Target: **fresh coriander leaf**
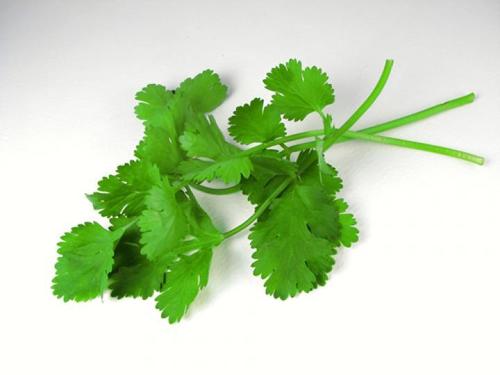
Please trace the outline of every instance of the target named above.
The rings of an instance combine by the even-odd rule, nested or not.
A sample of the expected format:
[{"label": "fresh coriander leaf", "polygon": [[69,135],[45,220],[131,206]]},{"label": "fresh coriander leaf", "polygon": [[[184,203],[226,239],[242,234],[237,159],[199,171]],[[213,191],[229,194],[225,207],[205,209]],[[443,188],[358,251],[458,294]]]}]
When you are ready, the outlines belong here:
[{"label": "fresh coriander leaf", "polygon": [[273,153],[269,152],[264,154],[252,157],[253,170],[250,177],[241,180],[241,187],[242,191],[248,198],[251,203],[259,205],[279,186],[286,177],[295,177],[297,170],[297,164],[285,159],[278,158],[278,153]]},{"label": "fresh coriander leaf", "polygon": [[[238,183],[242,177],[249,177],[252,167],[251,160],[247,157],[241,157],[238,155],[241,151],[237,147],[226,142],[215,120],[212,116],[207,117],[203,115],[195,115],[188,120],[186,126],[186,130],[180,138],[180,142],[182,147],[190,157],[204,159],[194,159],[181,162],[179,166],[178,171],[183,174],[183,178],[189,181],[191,180],[199,182],[206,180],[210,181],[217,178],[222,180],[227,183]],[[211,159],[209,162],[205,159]]]},{"label": "fresh coriander leaf", "polygon": [[182,82],[175,95],[179,95],[183,99],[188,101],[193,110],[200,113],[207,113],[212,111],[220,105],[225,99],[227,95],[227,87],[221,83],[219,76],[211,70],[206,70],[192,78],[189,78]]},{"label": "fresh coriander leaf", "polygon": [[215,246],[223,241],[224,237],[214,225],[212,221],[205,211],[201,207],[193,196],[191,198],[187,197],[181,203],[183,207],[189,227],[190,236],[196,238],[200,243],[211,242]]},{"label": "fresh coriander leaf", "polygon": [[119,268],[117,272],[112,274],[110,278],[110,282],[111,296],[119,298],[128,297],[140,297],[144,299],[151,297],[155,291],[159,291],[163,281],[167,266],[166,262],[158,260],[154,261],[150,261],[146,257],[135,264],[128,266],[123,266]]},{"label": "fresh coriander leaf", "polygon": [[302,291],[310,291],[318,285],[324,284],[328,273],[333,267],[335,251],[334,246],[338,240],[339,232],[338,213],[334,204],[333,199],[318,181],[306,179],[292,186],[279,198],[274,201],[266,215],[262,217],[252,229],[250,237],[252,247],[256,250],[253,255],[254,261],[253,266],[255,275],[259,275],[265,280],[266,292],[278,298],[285,299]]},{"label": "fresh coriander leaf", "polygon": [[142,141],[138,145],[135,151],[135,155],[138,159],[157,166],[162,174],[168,174],[174,171],[177,166],[184,156],[176,138],[172,138],[168,131],[163,127],[149,127],[145,129],[145,135]]},{"label": "fresh coriander leaf", "polygon": [[[311,290],[317,285],[318,273],[323,279],[333,266],[333,254],[331,241],[315,236],[308,227],[307,219],[305,213],[307,206],[296,193],[292,192],[285,197],[276,200],[266,218],[258,222],[252,229],[250,237],[252,247],[256,249],[252,256],[256,260],[252,265],[255,275],[261,276],[265,281],[266,292],[274,297],[282,299],[295,296],[298,292]],[[315,267],[312,271],[307,264],[313,263]]]},{"label": "fresh coriander leaf", "polygon": [[177,169],[177,171],[183,175],[183,179],[196,182],[211,181],[215,179],[219,179],[226,183],[238,183],[242,177],[249,177],[252,166],[248,158],[235,158],[233,159],[215,161],[208,161],[196,159],[182,161]]},{"label": "fresh coriander leaf", "polygon": [[147,162],[132,161],[124,165],[118,167],[115,175],[111,175],[102,179],[98,184],[98,191],[87,196],[94,208],[100,212],[100,214],[106,217],[110,217],[123,215],[128,216],[135,216],[141,213],[145,206],[144,200],[151,187],[161,181],[160,172],[156,166]]},{"label": "fresh coriander leaf", "polygon": [[112,274],[122,267],[132,266],[142,261],[146,257],[140,253],[140,241],[141,235],[140,230],[137,224],[138,217],[129,218],[124,216],[110,218],[111,225],[109,229],[111,231],[115,231],[122,230],[123,234],[115,247],[114,254],[113,270]]},{"label": "fresh coriander leaf", "polygon": [[176,248],[181,241],[188,233],[188,224],[182,208],[177,201],[175,189],[170,185],[167,177],[164,177],[161,183],[156,185],[151,188],[146,198],[146,204],[147,208],[142,214],[139,219],[138,224],[142,233],[141,242],[142,247],[141,252],[151,260],[167,257],[173,258],[177,255]]},{"label": "fresh coriander leaf", "polygon": [[213,116],[195,115],[189,118],[186,125],[186,131],[180,138],[181,145],[190,157],[203,157],[212,159],[216,159],[221,156],[232,155],[241,151],[235,146],[230,144],[226,141]]},{"label": "fresh coriander leaf", "polygon": [[154,262],[149,261],[141,252],[141,246],[140,241],[141,235],[140,230],[137,224],[137,218],[118,217],[111,219],[112,226],[111,229],[114,230],[125,228],[125,232],[120,239],[115,248],[113,270],[109,277],[110,281],[111,296],[119,298],[128,297],[138,297],[147,298],[152,296],[154,292],[160,289],[166,269],[167,264],[161,260],[157,260]]},{"label": "fresh coriander leaf", "polygon": [[171,116],[169,106],[175,95],[170,91],[166,90],[164,86],[156,84],[149,84],[136,94],[135,99],[140,102],[135,108],[135,112],[138,118],[144,121],[146,126],[155,126],[162,127],[165,121],[167,121]]},{"label": "fresh coriander leaf", "polygon": [[[323,160],[323,173],[321,177],[321,183],[330,195],[334,196],[342,189],[343,183],[338,174],[337,170]],[[320,181],[320,176],[319,163],[317,160],[318,154],[315,155],[312,150],[308,150],[301,153],[297,159],[297,163],[302,170],[311,158],[313,159],[313,164],[318,165],[318,168],[312,167],[305,169],[301,176],[302,180],[316,181]]]},{"label": "fresh coriander leaf", "polygon": [[56,296],[65,300],[86,301],[102,295],[108,285],[108,274],[112,271],[114,245],[123,231],[111,232],[94,222],[88,222],[75,227],[69,232],[62,236],[58,251],[59,255],[56,265],[56,275],[53,281],[53,291]]},{"label": "fresh coriander leaf", "polygon": [[263,143],[285,135],[285,127],[281,121],[281,116],[279,111],[271,105],[264,107],[264,101],[259,98],[255,98],[248,104],[236,108],[233,115],[229,120],[230,125],[229,130],[230,135],[238,142],[244,144],[249,144],[259,142]]},{"label": "fresh coriander leaf", "polygon": [[198,294],[207,284],[212,254],[212,250],[209,248],[200,250],[190,255],[181,255],[178,260],[170,265],[166,278],[166,283],[161,293],[156,298],[157,303],[156,306],[161,312],[161,316],[168,319],[170,323],[178,322],[183,317],[187,310]]},{"label": "fresh coriander leaf", "polygon": [[328,82],[328,76],[320,69],[314,66],[303,69],[300,61],[293,59],[274,68],[267,75],[264,81],[266,88],[274,92],[272,103],[284,116],[287,120],[302,120],[309,114],[316,111],[321,111],[326,106],[334,102],[333,88]]},{"label": "fresh coriander leaf", "polygon": [[344,199],[337,199],[334,203],[339,214],[340,233],[339,240],[340,244],[346,247],[350,247],[354,243],[358,241],[359,237],[359,232],[356,226],[357,222],[354,216],[347,212],[346,213],[348,206]]}]

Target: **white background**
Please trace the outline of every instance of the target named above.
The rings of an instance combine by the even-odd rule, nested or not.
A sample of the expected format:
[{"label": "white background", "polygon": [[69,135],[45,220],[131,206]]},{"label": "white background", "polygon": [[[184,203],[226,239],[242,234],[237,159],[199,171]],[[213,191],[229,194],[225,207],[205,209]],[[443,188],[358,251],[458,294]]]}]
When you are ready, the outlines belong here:
[{"label": "white background", "polygon": [[[7,374],[45,373],[50,374],[161,374],[299,374],[312,373],[367,374],[500,374],[500,122],[500,4],[497,0],[456,1],[188,1],[0,1],[0,221],[1,245],[0,373]],[[369,93],[387,57],[396,59],[393,74],[381,98],[359,123],[359,127],[394,118],[473,91],[479,95],[476,103],[388,133],[395,136],[459,148],[484,155],[488,162],[482,167],[431,154],[357,142],[332,147],[326,158],[338,167],[346,185],[343,194],[357,216],[362,237],[354,248],[342,251],[327,286],[283,303],[265,295],[261,280],[251,275],[251,252],[245,233],[225,243],[216,252],[209,285],[180,324],[169,326],[154,308],[154,300],[96,300],[85,304],[63,303],[50,295],[58,236],[80,222],[100,219],[83,195],[94,190],[99,179],[130,158],[143,129],[133,113],[135,91],[150,82],[172,86],[210,66],[230,87],[230,98],[214,113],[223,127],[234,108],[256,96],[270,98],[261,82],[269,68],[292,57],[301,58],[306,65],[316,64],[328,71],[336,91],[336,103],[329,108],[340,124]],[[203,204],[224,231],[250,216],[252,208],[241,195],[215,199],[199,194]],[[291,132],[319,126],[313,115],[304,126],[292,124]]]}]

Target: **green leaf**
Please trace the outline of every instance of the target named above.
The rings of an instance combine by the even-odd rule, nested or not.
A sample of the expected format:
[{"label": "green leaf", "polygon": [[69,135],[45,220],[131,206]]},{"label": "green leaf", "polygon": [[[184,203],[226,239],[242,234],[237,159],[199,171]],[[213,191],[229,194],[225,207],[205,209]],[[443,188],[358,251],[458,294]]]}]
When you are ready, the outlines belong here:
[{"label": "green leaf", "polygon": [[94,208],[100,212],[100,214],[106,217],[110,217],[123,215],[128,216],[135,216],[141,213],[145,207],[145,198],[151,187],[161,181],[160,172],[156,166],[147,162],[132,161],[124,165],[118,167],[115,175],[111,175],[102,179],[98,184],[98,191],[87,196]]},{"label": "green leaf", "polygon": [[309,114],[316,111],[321,111],[326,106],[334,102],[333,88],[328,82],[328,76],[320,69],[314,66],[303,69],[300,61],[292,59],[285,63],[273,68],[264,81],[266,88],[274,92],[272,103],[284,116],[287,120],[302,120]]},{"label": "green leaf", "polygon": [[[313,184],[316,181],[320,181],[322,185],[331,196],[335,196],[343,187],[343,183],[338,174],[337,170],[323,159],[322,161],[318,161],[318,155],[311,150],[308,150],[300,153],[296,163],[302,168],[300,169],[305,169],[301,176],[302,180],[308,181]],[[312,164],[316,163],[318,167],[310,167],[306,169],[304,167],[312,158]],[[322,171],[319,170],[321,164]]]},{"label": "green leaf", "polygon": [[162,174],[168,174],[174,171],[177,166],[184,156],[182,151],[179,146],[177,139],[172,137],[168,130],[163,127],[147,127],[145,130],[145,136],[138,145],[135,151],[135,155],[138,159],[157,166]]},{"label": "green leaf", "polygon": [[188,119],[185,132],[180,138],[181,145],[190,157],[204,157],[212,159],[215,159],[221,156],[225,156],[232,155],[240,151],[237,147],[226,142],[223,135],[218,126],[213,116],[193,115]]},{"label": "green leaf", "polygon": [[241,179],[241,177],[249,177],[252,167],[252,165],[249,158],[237,158],[226,160],[221,160],[214,162],[194,159],[181,162],[177,171],[183,175],[183,179],[196,182],[211,181],[215,179],[219,179],[226,183],[238,183]]},{"label": "green leaf", "polygon": [[128,266],[123,266],[119,268],[117,272],[111,275],[110,290],[111,288],[111,296],[119,298],[128,297],[140,297],[144,299],[151,297],[155,291],[159,291],[163,281],[166,270],[167,264],[161,261],[150,261],[144,257],[138,263]]},{"label": "green leaf", "polygon": [[340,233],[339,240],[340,244],[346,247],[350,247],[354,243],[358,241],[359,237],[359,232],[356,226],[357,222],[353,215],[347,212],[348,204],[342,199],[338,199],[334,202],[339,215]]},{"label": "green leaf", "polygon": [[290,177],[295,177],[297,170],[297,164],[287,160],[278,158],[277,152],[273,157],[273,153],[269,152],[264,154],[251,157],[253,168],[251,175],[241,181],[241,188],[243,193],[248,196],[249,201],[254,204],[258,205],[265,201],[268,196],[280,185],[285,178]]},{"label": "green leaf", "polygon": [[144,121],[145,126],[156,126],[160,127],[164,126],[165,121],[168,121],[171,116],[169,106],[173,99],[174,95],[171,91],[167,91],[164,86],[156,84],[149,84],[136,94],[135,99],[140,102],[135,108],[135,112],[138,118]]},{"label": "green leaf", "polygon": [[119,217],[111,219],[113,230],[121,229],[125,228],[125,232],[115,247],[114,261],[113,270],[109,277],[110,281],[111,296],[119,298],[128,297],[138,297],[147,298],[152,296],[154,292],[160,290],[167,264],[161,260],[153,262],[149,261],[140,251],[141,247],[140,241],[141,235],[137,222],[137,218],[131,218]]},{"label": "green leaf", "polygon": [[282,122],[280,112],[272,106],[264,106],[264,100],[255,97],[249,104],[237,107],[233,115],[229,120],[230,125],[229,130],[230,135],[238,142],[244,144],[249,144],[258,142],[263,143],[285,135],[285,128]]},{"label": "green leaf", "polygon": [[206,180],[210,181],[217,178],[222,180],[227,183],[238,183],[242,177],[249,177],[252,167],[251,160],[247,157],[240,157],[238,153],[242,152],[237,147],[226,142],[215,120],[212,116],[207,117],[203,115],[195,115],[188,120],[185,133],[180,138],[180,142],[182,147],[190,157],[204,159],[194,159],[181,162],[179,166],[178,171],[183,174],[183,178],[188,181],[193,180],[199,182]]},{"label": "green leaf", "polygon": [[85,301],[102,295],[108,285],[108,274],[112,271],[114,245],[123,231],[113,233],[105,229],[96,222],[81,224],[62,236],[58,251],[59,257],[56,264],[56,275],[53,281],[53,291],[56,296],[66,300]]},{"label": "green leaf", "polygon": [[165,285],[161,293],[156,298],[157,303],[156,306],[161,312],[161,316],[168,319],[170,323],[178,322],[183,317],[191,303],[194,301],[200,290],[204,288],[207,284],[212,254],[212,249],[202,249],[190,255],[181,255],[178,260],[170,265],[167,275]]},{"label": "green leaf", "polygon": [[181,204],[183,207],[189,227],[189,232],[191,236],[200,241],[200,243],[211,242],[214,247],[224,240],[224,236],[214,225],[212,221],[205,211],[201,207],[193,196],[190,198],[186,197]]},{"label": "green leaf", "polygon": [[176,193],[168,181],[167,177],[164,177],[161,183],[152,187],[146,199],[147,208],[142,214],[139,219],[138,224],[142,233],[141,242],[142,247],[141,252],[151,260],[167,257],[168,258],[175,258],[177,246],[188,233],[188,224],[182,208],[179,204],[176,197]]},{"label": "green leaf", "polygon": [[138,217],[128,218],[130,217],[119,216],[121,217],[115,217],[110,219],[111,225],[109,230],[114,231],[123,231],[123,234],[115,247],[114,256],[113,269],[112,273],[114,273],[123,266],[131,266],[136,264],[145,259],[145,256],[140,253],[140,239],[141,235],[140,230],[137,224]]},{"label": "green leaf", "polygon": [[274,201],[267,213],[263,215],[251,231],[250,238],[252,247],[256,249],[253,255],[255,261],[252,265],[254,269],[254,274],[259,275],[265,280],[266,292],[278,298],[285,299],[302,291],[308,292],[318,285],[323,285],[334,263],[335,243],[338,242],[339,232],[338,213],[334,204],[333,199],[317,180],[304,180],[289,188],[282,196]]},{"label": "green leaf", "polygon": [[184,100],[188,101],[192,109],[196,112],[203,113],[207,113],[212,111],[220,105],[225,99],[227,95],[227,87],[221,83],[219,76],[211,70],[206,70],[192,78],[189,78],[182,82],[176,93],[178,95]]}]

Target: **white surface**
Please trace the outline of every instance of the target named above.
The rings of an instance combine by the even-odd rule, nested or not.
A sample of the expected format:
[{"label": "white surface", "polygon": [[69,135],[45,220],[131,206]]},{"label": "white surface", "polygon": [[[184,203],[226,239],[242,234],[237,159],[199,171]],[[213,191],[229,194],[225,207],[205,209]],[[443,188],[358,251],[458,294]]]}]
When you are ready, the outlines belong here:
[{"label": "white surface", "polygon": [[[7,374],[45,373],[50,374],[163,374],[293,374],[316,373],[364,374],[500,374],[500,247],[499,243],[500,181],[500,3],[496,1],[184,1],[0,1],[0,225],[2,237],[0,343],[1,347],[0,373]],[[98,179],[129,159],[143,127],[133,116],[134,93],[149,81],[171,85],[210,66],[230,85],[231,97],[215,114],[222,125],[235,107],[257,96],[270,97],[260,82],[269,68],[293,56],[322,67],[330,74],[336,90],[337,102],[330,108],[337,122],[343,121],[371,90],[387,56],[396,59],[393,74],[379,101],[360,122],[359,126],[393,118],[475,90],[479,97],[474,104],[389,133],[396,136],[455,147],[482,154],[489,160],[484,167],[430,154],[362,143],[345,144],[328,153],[328,160],[337,166],[345,182],[344,194],[358,218],[362,239],[352,250],[342,251],[327,287],[282,303],[265,295],[261,280],[251,275],[249,246],[244,234],[217,249],[209,285],[181,324],[170,326],[160,318],[152,300],[95,301],[85,304],[63,303],[50,295],[58,236],[79,222],[99,219],[83,195],[94,190]],[[237,196],[202,200],[220,228],[227,229],[247,218],[252,209],[244,198]]]}]

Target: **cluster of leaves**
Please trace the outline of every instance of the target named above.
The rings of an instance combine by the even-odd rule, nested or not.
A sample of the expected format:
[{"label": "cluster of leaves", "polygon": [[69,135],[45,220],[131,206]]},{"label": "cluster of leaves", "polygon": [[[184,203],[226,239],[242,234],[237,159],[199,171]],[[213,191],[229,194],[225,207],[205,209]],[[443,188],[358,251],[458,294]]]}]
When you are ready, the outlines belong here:
[{"label": "cluster of leaves", "polygon": [[[117,168],[116,173],[102,179],[96,192],[87,196],[94,207],[110,224],[107,229],[95,222],[88,222],[75,227],[60,239],[53,289],[54,294],[65,300],[85,301],[100,296],[109,288],[113,297],[140,297],[145,299],[156,295],[156,305],[162,316],[173,322],[180,320],[201,289],[207,285],[213,249],[236,231],[223,233],[216,228],[191,191],[191,186],[216,180],[229,184],[238,184],[259,213],[249,237],[254,251],[253,274],[263,277],[267,294],[284,299],[325,284],[339,246],[351,246],[358,238],[355,219],[347,210],[347,203],[336,196],[343,185],[336,170],[324,161],[321,149],[304,151],[293,161],[287,153],[271,147],[262,147],[256,152],[250,153],[227,141],[210,113],[226,99],[227,89],[213,71],[207,70],[192,78],[186,79],[173,91],[161,85],[150,84],[137,93],[136,115],[144,124],[144,136],[135,150],[135,159]],[[243,145],[262,144],[280,139],[286,135],[284,120],[298,121],[315,112],[323,114],[323,109],[334,101],[333,89],[323,71],[315,67],[304,67],[298,60],[291,60],[272,69],[264,80],[265,87],[274,93],[270,105],[258,98],[236,108],[229,120],[229,133],[235,141]]]}]

